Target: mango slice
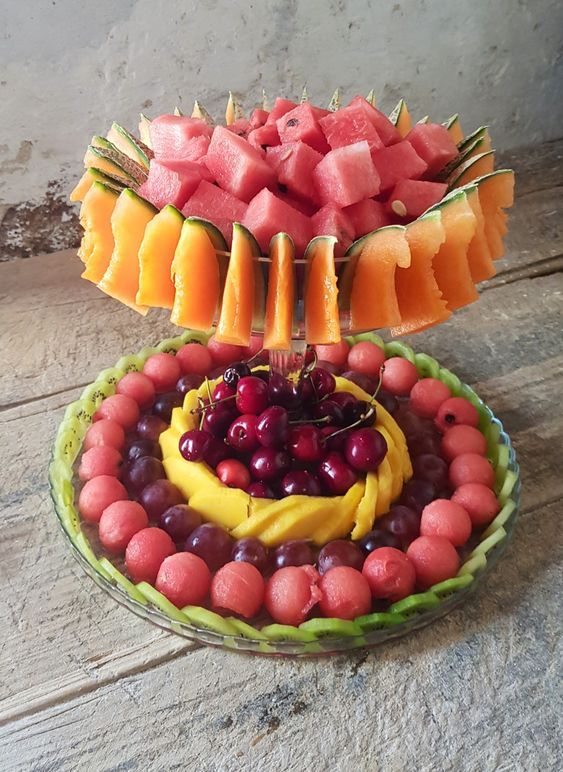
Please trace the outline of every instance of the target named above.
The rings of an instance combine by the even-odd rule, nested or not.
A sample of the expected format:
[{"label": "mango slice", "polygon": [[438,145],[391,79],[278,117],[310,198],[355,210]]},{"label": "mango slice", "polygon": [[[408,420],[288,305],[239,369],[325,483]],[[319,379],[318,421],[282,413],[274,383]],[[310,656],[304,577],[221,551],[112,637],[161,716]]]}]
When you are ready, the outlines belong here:
[{"label": "mango slice", "polygon": [[225,486],[218,487],[203,487],[196,491],[189,499],[189,505],[206,521],[216,523],[229,529],[234,528],[243,522],[247,520],[251,497],[241,489],[229,488]]},{"label": "mango slice", "polygon": [[368,533],[372,528],[375,518],[375,512],[378,493],[378,478],[376,472],[369,472],[366,476],[364,493],[356,509],[354,518],[355,524],[350,537],[354,540],[360,539]]},{"label": "mango slice", "polygon": [[351,530],[353,526],[356,512],[365,490],[365,482],[361,480],[353,485],[346,493],[343,497],[338,497],[339,501],[335,508],[333,515],[312,534],[312,538],[315,544],[321,546],[332,540],[341,538],[347,535]]}]

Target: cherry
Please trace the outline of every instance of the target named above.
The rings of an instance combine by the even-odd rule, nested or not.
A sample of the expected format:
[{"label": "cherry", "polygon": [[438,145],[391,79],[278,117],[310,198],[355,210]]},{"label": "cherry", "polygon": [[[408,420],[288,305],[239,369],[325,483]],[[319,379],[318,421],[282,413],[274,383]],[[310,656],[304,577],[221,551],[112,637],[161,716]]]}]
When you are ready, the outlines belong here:
[{"label": "cherry", "polygon": [[288,471],[290,464],[290,455],[284,450],[280,450],[273,448],[259,448],[252,456],[250,460],[250,471],[253,477],[258,480],[267,482],[275,480],[281,477]]},{"label": "cherry", "polygon": [[354,428],[370,427],[375,423],[376,417],[376,407],[366,400],[355,400],[354,402],[347,405],[344,411],[344,420],[345,424],[350,425],[355,424]]},{"label": "cherry", "polygon": [[378,468],[385,456],[388,449],[386,440],[380,432],[372,428],[363,428],[351,432],[347,438],[344,447],[344,454],[347,462],[355,469],[365,472],[373,471]]},{"label": "cherry", "polygon": [[264,381],[252,375],[240,378],[237,385],[236,407],[240,413],[258,415],[264,411],[268,405],[268,387]]},{"label": "cherry", "polygon": [[252,452],[258,448],[259,444],[256,432],[257,416],[248,414],[237,417],[231,424],[227,432],[227,443],[236,450],[244,452]]},{"label": "cherry", "polygon": [[377,395],[377,402],[380,403],[385,410],[392,415],[397,411],[399,407],[399,403],[396,397],[385,390],[381,389]]},{"label": "cherry", "polygon": [[235,406],[229,402],[212,404],[205,410],[203,422],[203,428],[217,438],[224,439],[230,426],[237,414]]},{"label": "cherry", "polygon": [[315,405],[313,410],[315,418],[320,419],[329,419],[324,421],[325,424],[330,425],[342,426],[344,423],[344,416],[342,408],[336,402],[331,399],[325,399]]},{"label": "cherry", "polygon": [[354,395],[349,392],[343,391],[338,392],[334,392],[331,396],[331,400],[335,402],[340,406],[343,411],[345,416],[348,408],[352,406],[358,401]]},{"label": "cherry", "polygon": [[236,387],[233,387],[221,380],[215,387],[212,393],[212,401],[218,401],[232,397],[234,397],[236,393]]},{"label": "cherry", "polygon": [[218,477],[221,482],[231,488],[246,489],[250,482],[250,474],[247,468],[242,462],[235,459],[225,459],[217,464],[216,471]]},{"label": "cherry", "polygon": [[271,373],[268,383],[268,388],[269,400],[272,405],[279,405],[284,407],[289,410],[294,409],[300,405],[301,399],[302,388],[301,384],[296,385],[278,373]]},{"label": "cherry", "polygon": [[289,434],[289,418],[287,410],[283,407],[278,405],[274,405],[265,409],[258,417],[256,425],[256,436],[260,444],[265,447],[281,448],[286,444]]},{"label": "cherry", "polygon": [[235,362],[227,367],[224,372],[223,377],[224,383],[233,388],[236,388],[238,383],[241,378],[251,376],[251,370],[247,363],[243,362]]},{"label": "cherry", "polygon": [[320,400],[334,392],[336,388],[336,382],[334,376],[326,370],[316,367],[311,371],[310,376],[311,381],[318,400]]},{"label": "cherry", "polygon": [[268,486],[262,482],[253,482],[246,488],[246,492],[251,496],[258,498],[267,498],[272,499],[276,498],[274,491]]},{"label": "cherry", "polygon": [[294,470],[287,473],[283,478],[281,482],[281,487],[282,493],[286,496],[296,495],[317,496],[321,496],[321,486],[319,480],[316,476],[305,470]]},{"label": "cherry", "polygon": [[203,430],[195,429],[185,432],[181,437],[179,443],[179,451],[183,458],[189,461],[194,462],[203,460],[213,438],[209,432]]},{"label": "cherry", "polygon": [[324,454],[324,449],[321,442],[322,434],[322,430],[310,424],[303,424],[292,428],[289,435],[288,449],[292,457],[298,461],[305,463],[314,463],[320,461]]},{"label": "cherry", "polygon": [[346,462],[342,454],[336,451],[330,451],[321,462],[318,468],[318,475],[325,488],[333,495],[342,495],[346,493],[353,484],[357,481],[358,477],[356,473]]},{"label": "cherry", "polygon": [[374,378],[364,373],[355,371],[347,371],[342,374],[342,377],[350,381],[369,394],[373,394],[377,386],[377,380]]},{"label": "cherry", "polygon": [[205,452],[203,460],[211,467],[216,468],[218,464],[230,455],[228,446],[222,441],[216,437],[212,437],[208,446]]},{"label": "cherry", "polygon": [[320,428],[320,432],[322,440],[322,447],[328,450],[343,450],[346,440],[349,435],[349,431],[342,431],[334,426],[324,426]]}]

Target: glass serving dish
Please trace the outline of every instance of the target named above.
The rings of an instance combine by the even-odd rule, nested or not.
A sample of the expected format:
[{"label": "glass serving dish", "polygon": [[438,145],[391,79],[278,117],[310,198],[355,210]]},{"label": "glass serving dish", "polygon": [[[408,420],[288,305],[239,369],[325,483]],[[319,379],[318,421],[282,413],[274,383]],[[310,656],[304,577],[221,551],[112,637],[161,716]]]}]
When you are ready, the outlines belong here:
[{"label": "glass serving dish", "polygon": [[500,558],[514,532],[520,500],[520,475],[513,446],[501,423],[473,390],[428,354],[415,352],[406,344],[396,341],[385,343],[373,332],[350,337],[348,341],[371,340],[383,347],[387,356],[402,356],[413,362],[421,376],[438,378],[448,385],[453,395],[466,397],[478,409],[481,429],[487,440],[488,456],[495,470],[496,480],[495,489],[500,505],[500,512],[484,531],[474,536],[462,556],[462,564],[457,576],[398,602],[385,611],[340,624],[338,633],[334,635],[333,626],[320,618],[306,622],[299,628],[271,625],[261,629],[231,618],[226,619],[206,609],[191,607],[180,611],[149,584],[132,584],[122,571],[122,564],[116,561],[110,562],[98,542],[95,529],[81,522],[76,507],[77,492],[75,468],[85,434],[102,399],[115,392],[115,384],[126,372],[142,369],[145,360],[155,352],[174,352],[187,341],[207,342],[207,335],[187,331],[179,337],[165,340],[153,348],[144,348],[138,354],[122,357],[114,367],[104,370],[83,392],[80,399],[68,406],[56,437],[49,471],[50,489],[57,518],[72,553],[89,576],[114,599],[138,615],[163,628],[196,642],[255,654],[275,656],[316,656],[375,646],[407,634],[445,615],[465,601],[478,587]]}]

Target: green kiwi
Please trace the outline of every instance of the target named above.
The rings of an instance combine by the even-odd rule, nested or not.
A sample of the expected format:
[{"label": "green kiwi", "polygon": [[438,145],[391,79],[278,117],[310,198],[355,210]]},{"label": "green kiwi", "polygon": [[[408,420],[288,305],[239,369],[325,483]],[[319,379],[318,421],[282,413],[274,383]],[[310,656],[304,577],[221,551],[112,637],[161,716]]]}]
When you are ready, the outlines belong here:
[{"label": "green kiwi", "polygon": [[496,545],[506,537],[506,530],[501,526],[479,543],[477,547],[472,552],[469,557],[469,559],[479,554],[487,555]]},{"label": "green kiwi", "polygon": [[456,396],[460,393],[461,389],[461,382],[459,378],[452,372],[445,368],[440,368],[439,375],[439,379],[451,390],[452,396]]},{"label": "green kiwi", "polygon": [[236,629],[238,636],[248,639],[255,640],[262,640],[260,641],[268,640],[266,636],[261,631],[245,622],[235,617],[228,617],[226,621]]},{"label": "green kiwi", "polygon": [[467,560],[463,563],[458,572],[458,576],[462,576],[468,574],[475,576],[476,573],[480,572],[486,568],[487,562],[486,555],[482,552],[478,552],[480,553],[474,554]]},{"label": "green kiwi", "polygon": [[194,606],[189,606],[183,607],[182,612],[187,618],[189,622],[198,628],[207,630],[227,636],[232,636],[237,634],[236,628],[228,621],[219,615],[202,607]]},{"label": "green kiwi", "polygon": [[150,603],[161,611],[167,616],[174,620],[186,623],[189,619],[173,604],[163,595],[148,583],[143,581],[137,584],[136,588]]},{"label": "green kiwi", "polygon": [[471,574],[466,574],[461,576],[457,576],[443,581],[431,587],[430,590],[441,599],[447,597],[468,586],[473,582],[474,578]]},{"label": "green kiwi", "polygon": [[276,624],[271,624],[262,628],[261,632],[269,641],[293,641],[310,642],[315,641],[316,637],[313,633],[299,628],[288,625]]},{"label": "green kiwi", "polygon": [[509,499],[498,514],[483,533],[482,536],[484,539],[491,535],[495,531],[499,528],[505,525],[516,508],[516,503],[511,499]]},{"label": "green kiwi", "polygon": [[112,368],[107,368],[99,373],[97,381],[104,381],[115,384],[125,375],[125,371],[122,370],[116,367],[110,367]]},{"label": "green kiwi", "polygon": [[356,618],[355,623],[361,628],[363,632],[368,632],[380,629],[386,629],[395,626],[404,622],[406,618],[402,615],[397,613],[393,614],[384,612],[377,612]]},{"label": "green kiwi", "polygon": [[428,378],[426,377],[438,378],[440,368],[438,362],[432,357],[424,353],[419,353],[415,355],[415,365],[420,378]]},{"label": "green kiwi", "polygon": [[335,618],[323,618],[319,617],[307,621],[301,624],[299,629],[313,634],[315,638],[332,638],[345,636],[349,636],[353,637],[362,635],[362,628],[354,622]]},{"label": "green kiwi", "polygon": [[116,584],[120,585],[125,592],[133,599],[143,605],[147,605],[147,600],[145,597],[133,583],[128,579],[105,557],[101,557],[98,562],[108,575]]},{"label": "green kiwi", "polygon": [[389,609],[390,613],[399,613],[408,617],[415,614],[430,610],[438,606],[440,602],[438,597],[432,591],[425,591],[427,592],[411,595],[391,605]]},{"label": "green kiwi", "polygon": [[515,472],[507,469],[503,485],[497,497],[502,508],[508,500],[513,490],[518,478]]},{"label": "green kiwi", "polygon": [[125,373],[139,371],[143,370],[144,361],[137,355],[128,355],[120,358],[116,364],[115,367],[125,372]]},{"label": "green kiwi", "polygon": [[384,348],[385,354],[387,358],[395,356],[399,356],[409,360],[413,364],[415,364],[415,356],[411,347],[406,344],[399,341],[392,341],[384,344]]}]

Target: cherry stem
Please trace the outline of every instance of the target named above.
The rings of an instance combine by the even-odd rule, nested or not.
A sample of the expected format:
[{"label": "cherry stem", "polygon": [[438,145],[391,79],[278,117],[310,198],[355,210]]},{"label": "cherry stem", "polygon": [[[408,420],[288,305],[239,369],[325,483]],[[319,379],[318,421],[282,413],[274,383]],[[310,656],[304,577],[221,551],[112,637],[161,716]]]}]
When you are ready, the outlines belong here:
[{"label": "cherry stem", "polygon": [[375,390],[372,396],[371,395],[371,400],[375,400],[382,386],[382,380],[385,369],[385,364],[382,364],[380,368],[378,382]]},{"label": "cherry stem", "polygon": [[323,443],[339,434],[350,430],[359,425],[364,421],[371,416],[375,414],[375,408],[371,407],[366,413],[361,414],[359,418],[354,422],[348,426],[338,429],[331,434],[325,437],[321,438],[320,442]]},{"label": "cherry stem", "polygon": [[305,424],[328,423],[333,418],[327,415],[320,418],[303,419],[291,421],[288,423],[291,425]]},{"label": "cherry stem", "polygon": [[209,404],[205,405],[201,405],[197,408],[190,409],[190,414],[196,414],[204,412],[209,409],[214,408],[215,406],[230,400],[235,399],[239,395],[235,394],[222,398],[223,399],[213,401],[212,398]]},{"label": "cherry stem", "polygon": [[261,355],[264,351],[264,347],[263,347],[258,351],[251,357],[247,360],[246,359],[246,364],[250,366],[250,363]]}]

